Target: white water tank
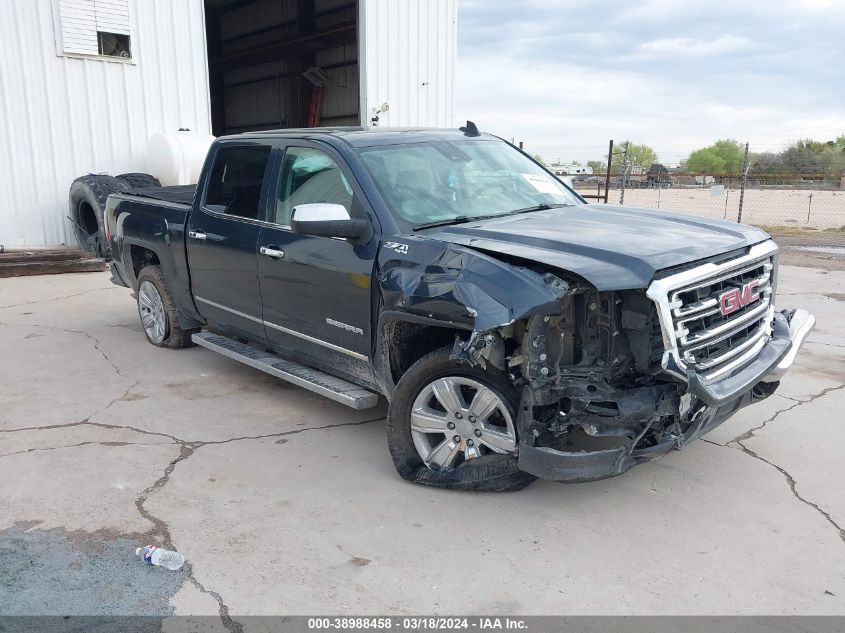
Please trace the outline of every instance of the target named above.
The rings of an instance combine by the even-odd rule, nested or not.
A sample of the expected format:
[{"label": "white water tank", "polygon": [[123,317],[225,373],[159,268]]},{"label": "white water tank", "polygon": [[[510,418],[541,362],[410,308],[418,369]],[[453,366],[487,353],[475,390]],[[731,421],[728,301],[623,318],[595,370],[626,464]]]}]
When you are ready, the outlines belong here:
[{"label": "white water tank", "polygon": [[208,150],[215,138],[214,136],[195,133],[187,130],[181,130],[173,133],[153,135],[148,141],[146,153],[147,167],[147,172],[159,179],[163,186],[197,184]]}]

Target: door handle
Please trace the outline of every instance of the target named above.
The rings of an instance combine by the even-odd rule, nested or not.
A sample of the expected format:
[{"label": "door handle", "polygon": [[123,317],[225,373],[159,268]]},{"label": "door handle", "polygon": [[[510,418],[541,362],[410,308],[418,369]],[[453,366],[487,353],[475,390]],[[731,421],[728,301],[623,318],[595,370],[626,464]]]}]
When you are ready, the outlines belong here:
[{"label": "door handle", "polygon": [[279,250],[262,246],[259,250],[261,254],[262,254],[272,259],[283,258],[285,253],[281,250]]},{"label": "door handle", "polygon": [[207,234],[201,231],[190,230],[188,233],[188,237],[199,241],[203,241],[207,239]]}]

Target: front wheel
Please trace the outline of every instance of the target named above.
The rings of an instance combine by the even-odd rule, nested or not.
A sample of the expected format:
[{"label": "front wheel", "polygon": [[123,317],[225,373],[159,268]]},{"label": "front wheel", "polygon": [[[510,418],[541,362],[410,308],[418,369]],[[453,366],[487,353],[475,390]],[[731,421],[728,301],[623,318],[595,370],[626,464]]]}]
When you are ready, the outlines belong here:
[{"label": "front wheel", "polygon": [[510,491],[522,489],[536,478],[517,469],[518,440],[515,423],[517,399],[515,391],[503,375],[463,364],[449,358],[452,347],[445,347],[420,359],[401,377],[390,405],[387,424],[388,444],[395,467],[402,477],[412,482],[447,488],[484,491]]}]

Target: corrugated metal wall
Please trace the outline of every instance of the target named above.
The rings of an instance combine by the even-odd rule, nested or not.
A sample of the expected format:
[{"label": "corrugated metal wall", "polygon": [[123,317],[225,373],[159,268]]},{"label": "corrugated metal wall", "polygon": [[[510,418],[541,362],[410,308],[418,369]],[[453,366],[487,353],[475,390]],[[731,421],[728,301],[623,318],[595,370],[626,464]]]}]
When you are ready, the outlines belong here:
[{"label": "corrugated metal wall", "polygon": [[57,56],[53,16],[58,6],[53,0],[2,0],[3,14],[0,23],[0,243],[9,246],[55,245],[74,240],[66,219],[68,187],[75,177],[90,172],[118,173],[144,170],[146,140],[154,133],[175,131],[181,127],[210,134],[209,94],[202,0],[131,0],[132,62]]},{"label": "corrugated metal wall", "polygon": [[361,94],[361,111],[363,122],[367,125],[383,103],[389,104],[389,111],[379,115],[379,125],[398,127],[412,126],[449,127],[454,126],[454,83],[457,37],[457,0],[360,0],[359,30],[362,83]]}]

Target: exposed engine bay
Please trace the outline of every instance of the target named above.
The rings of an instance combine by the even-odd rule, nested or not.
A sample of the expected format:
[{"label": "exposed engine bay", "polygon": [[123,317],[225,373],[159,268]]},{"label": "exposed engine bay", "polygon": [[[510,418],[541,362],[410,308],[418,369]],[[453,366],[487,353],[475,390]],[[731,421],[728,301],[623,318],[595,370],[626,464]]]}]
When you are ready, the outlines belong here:
[{"label": "exposed engine bay", "polygon": [[665,452],[693,440],[742,406],[767,397],[776,391],[778,382],[762,382],[729,407],[711,406],[689,392],[687,383],[666,372],[661,365],[664,348],[659,319],[653,302],[640,290],[601,292],[546,275],[546,282],[560,294],[560,314],[534,316],[457,341],[452,356],[506,372],[512,384],[522,390],[522,403],[518,418],[521,450],[532,447],[571,455],[580,462],[589,454],[607,461],[598,471],[562,472],[561,479],[579,481],[619,474],[636,463],[637,458],[654,451]]}]

